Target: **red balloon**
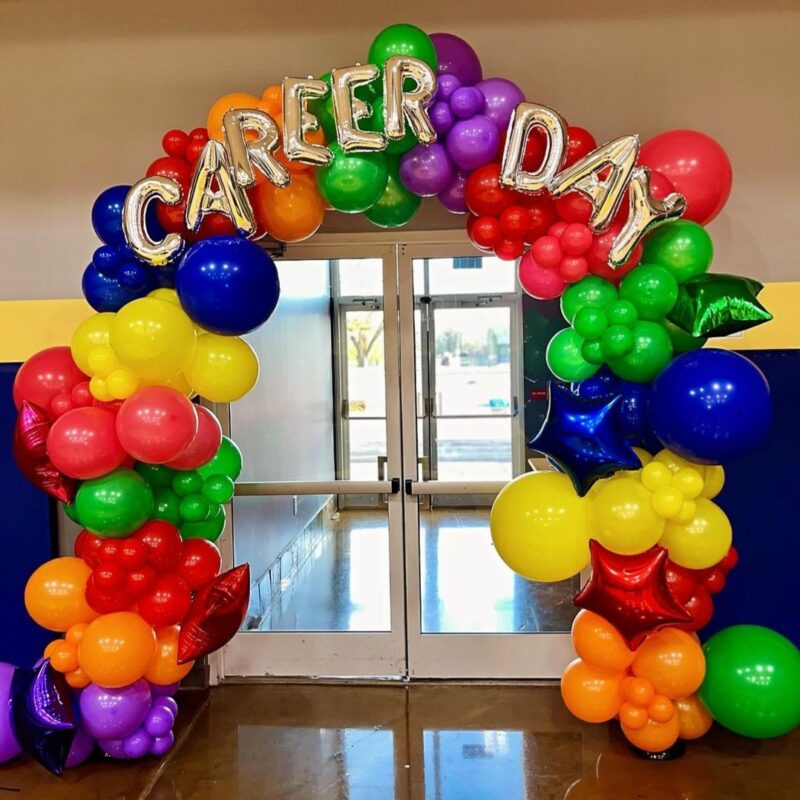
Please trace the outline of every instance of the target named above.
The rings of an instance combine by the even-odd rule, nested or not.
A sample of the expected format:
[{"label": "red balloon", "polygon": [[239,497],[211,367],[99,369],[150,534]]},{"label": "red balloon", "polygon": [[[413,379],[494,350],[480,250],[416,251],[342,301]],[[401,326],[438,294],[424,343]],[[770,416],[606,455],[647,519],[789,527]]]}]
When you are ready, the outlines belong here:
[{"label": "red balloon", "polygon": [[586,196],[576,191],[572,191],[554,200],[555,210],[559,217],[563,220],[570,223],[575,223],[588,224],[590,218],[592,213],[592,203]]},{"label": "red balloon", "polygon": [[47,441],[51,426],[47,414],[40,407],[23,400],[16,423],[12,447],[15,460],[20,471],[29,481],[52,497],[64,503],[71,503],[77,490],[75,481],[61,473],[55,466],[47,454]]},{"label": "red balloon", "polygon": [[166,177],[175,181],[183,188],[185,194],[191,180],[193,171],[189,163],[182,158],[171,156],[164,156],[153,162],[148,168],[146,172],[147,177],[158,176]]},{"label": "red balloon", "polygon": [[145,566],[148,560],[149,551],[147,545],[139,539],[131,537],[118,540],[119,544],[119,548],[116,555],[116,560],[127,570],[136,569]]},{"label": "red balloon", "polygon": [[131,570],[128,574],[126,584],[126,589],[129,594],[134,597],[138,597],[152,589],[157,580],[157,574],[151,567],[145,566],[140,568]]},{"label": "red balloon", "polygon": [[500,227],[504,236],[509,238],[518,239],[523,239],[530,227],[531,223],[531,217],[528,209],[520,205],[512,205],[502,211],[499,217]]},{"label": "red balloon", "polygon": [[491,250],[499,243],[502,238],[502,232],[499,221],[496,217],[486,215],[477,217],[471,216],[468,222],[467,232],[472,242],[478,247],[485,250]]},{"label": "red balloon", "polygon": [[717,141],[703,133],[691,130],[674,130],[659,134],[642,145],[639,157],[640,163],[662,173],[685,198],[687,207],[683,218],[705,225],[716,217],[724,206],[730,194],[732,183],[732,170],[730,161],[725,151]]},{"label": "red balloon", "polygon": [[566,283],[560,275],[558,269],[543,267],[537,263],[530,251],[520,261],[518,272],[520,284],[525,292],[536,299],[547,300],[560,297],[566,287]]},{"label": "red balloon", "polygon": [[137,460],[152,464],[163,464],[177,458],[191,443],[198,431],[198,415],[195,407],[187,397],[175,389],[161,386],[141,387],[122,404],[116,419],[117,434],[124,449]]},{"label": "red balloon", "polygon": [[198,417],[198,428],[195,436],[188,446],[177,458],[167,462],[167,466],[179,470],[194,470],[208,463],[218,451],[222,440],[222,430],[219,422],[213,413],[206,408],[199,405],[195,407]]},{"label": "red balloon", "polygon": [[93,570],[92,577],[95,587],[103,592],[114,592],[125,587],[127,578],[127,572],[120,564],[112,562],[107,562],[99,565]]},{"label": "red balloon", "polygon": [[171,572],[177,569],[180,563],[183,543],[178,528],[164,520],[150,520],[140,527],[133,537],[146,545],[148,554],[147,559],[148,563],[155,571],[160,573]]},{"label": "red balloon", "polygon": [[538,238],[547,234],[548,230],[558,219],[553,200],[547,193],[539,195],[523,195],[519,202],[528,209],[530,220],[529,228],[524,235],[525,242],[530,244]]},{"label": "red balloon", "polygon": [[100,548],[103,543],[104,539],[91,533],[86,530],[82,530],[77,537],[73,547],[75,556],[85,561],[92,569],[101,563],[100,554]]},{"label": "red balloon", "polygon": [[568,135],[564,168],[571,166],[582,158],[587,155],[597,147],[597,142],[591,133],[587,130],[581,127],[575,126],[568,126],[567,131]]},{"label": "red balloon", "polygon": [[122,611],[130,610],[133,605],[133,597],[123,590],[109,591],[102,590],[95,584],[94,573],[87,580],[85,593],[87,602],[94,610],[101,614],[107,614]]},{"label": "red balloon", "polygon": [[114,415],[107,411],[92,407],[83,407],[73,409],[62,415],[52,424],[47,441],[47,452],[56,468],[65,474],[80,480],[87,480],[99,477],[118,468],[126,457],[126,453],[121,444],[116,432],[116,420]]},{"label": "red balloon", "polygon": [[181,562],[178,568],[178,574],[189,586],[192,590],[196,591],[201,589],[216,577],[221,566],[221,556],[217,547],[211,542],[198,538],[184,540],[182,552]]},{"label": "red balloon", "polygon": [[501,186],[499,181],[500,171],[500,163],[492,162],[478,168],[471,173],[465,185],[465,199],[468,209],[474,214],[480,216],[485,215],[497,217],[506,208],[515,203],[515,193]]},{"label": "red balloon", "polygon": [[178,653],[178,663],[184,663],[204,656],[223,646],[234,636],[241,626],[245,618],[249,602],[250,578],[249,564],[245,564],[234,568],[216,578],[196,595],[188,614],[183,620],[179,636]]},{"label": "red balloon", "polygon": [[161,574],[156,580],[155,584],[151,590],[138,598],[137,609],[141,617],[150,624],[156,627],[170,626],[180,623],[189,611],[192,601],[190,587],[176,574]]},{"label": "red balloon", "polygon": [[162,148],[166,154],[174,157],[183,158],[189,141],[189,137],[184,131],[177,129],[172,129],[164,134],[162,141]]},{"label": "red balloon", "polygon": [[523,239],[519,238],[504,238],[494,247],[495,255],[502,260],[515,260],[521,256],[525,247]]},{"label": "red balloon", "polygon": [[626,556],[610,552],[593,539],[590,543],[592,572],[590,578],[574,599],[574,604],[598,614],[613,624],[635,649],[647,633],[668,625],[673,626],[691,622],[691,616],[670,592],[666,578],[667,550],[657,545],[642,554]]},{"label": "red balloon", "polygon": [[13,397],[16,408],[20,409],[23,401],[27,401],[38,406],[50,415],[50,404],[57,395],[65,394],[69,396],[76,384],[87,381],[88,377],[79,370],[72,357],[70,347],[60,346],[45,349],[34,354],[23,363],[16,375],[13,387]]},{"label": "red balloon", "polygon": [[593,242],[585,256],[588,262],[589,270],[592,274],[610,281],[617,283],[640,262],[644,246],[640,244],[636,247],[627,261],[618,267],[611,267],[608,263],[608,259],[611,248],[622,228],[622,224],[616,221],[610,225],[608,230],[602,234],[593,236]]}]

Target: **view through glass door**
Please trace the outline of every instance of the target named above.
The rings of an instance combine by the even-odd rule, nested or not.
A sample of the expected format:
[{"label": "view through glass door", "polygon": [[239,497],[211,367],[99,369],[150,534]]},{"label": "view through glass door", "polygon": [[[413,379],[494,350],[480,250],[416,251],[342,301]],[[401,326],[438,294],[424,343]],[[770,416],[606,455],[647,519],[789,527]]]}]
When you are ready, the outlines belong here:
[{"label": "view through glass door", "polygon": [[464,244],[383,245],[377,237],[373,243],[346,244],[336,241],[293,247],[279,262],[282,299],[270,323],[249,338],[261,358],[262,376],[256,389],[229,410],[229,431],[243,449],[245,464],[222,543],[226,564],[251,563],[253,597],[244,627],[213,666],[223,676],[444,677],[545,677],[558,675],[572,654],[569,636],[577,581],[548,585],[530,583],[512,573],[493,550],[488,521],[492,500],[507,481],[528,469],[524,420],[526,340],[525,310],[512,263],[477,256]]}]

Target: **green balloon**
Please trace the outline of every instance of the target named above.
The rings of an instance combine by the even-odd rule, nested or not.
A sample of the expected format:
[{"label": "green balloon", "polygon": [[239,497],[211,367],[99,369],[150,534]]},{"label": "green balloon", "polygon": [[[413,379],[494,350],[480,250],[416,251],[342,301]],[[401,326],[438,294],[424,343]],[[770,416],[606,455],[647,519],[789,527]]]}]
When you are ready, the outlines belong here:
[{"label": "green balloon", "polygon": [[421,60],[426,63],[436,72],[438,68],[438,59],[436,49],[432,40],[422,29],[410,24],[395,24],[386,28],[377,35],[370,47],[367,62],[378,66],[382,74],[385,61],[392,56],[410,56]]},{"label": "green balloon", "polygon": [[386,159],[389,165],[388,178],[385,190],[378,201],[364,212],[364,216],[374,224],[383,228],[398,228],[408,223],[419,209],[422,198],[410,192],[401,181],[399,174],[399,164],[397,158]]},{"label": "green balloon", "polygon": [[678,285],[676,279],[669,270],[662,266],[655,264],[640,264],[624,277],[620,285],[619,294],[622,299],[630,301],[635,307],[640,319],[654,321],[662,319],[674,306],[678,298]]},{"label": "green balloon", "polygon": [[561,308],[563,316],[568,322],[572,323],[577,312],[581,309],[588,306],[598,308],[604,308],[617,299],[617,289],[611,282],[596,276],[587,276],[567,288],[561,297]]},{"label": "green balloon", "polygon": [[632,329],[623,325],[611,325],[603,334],[601,341],[601,347],[603,354],[606,358],[620,357],[625,355],[633,350],[634,344],[634,334]]},{"label": "green balloon", "polygon": [[177,471],[164,465],[147,464],[139,461],[134,468],[150,485],[153,489],[160,488],[167,488],[171,487],[173,479]]},{"label": "green balloon", "polygon": [[212,503],[221,504],[229,502],[234,495],[235,487],[233,480],[229,477],[225,475],[218,475],[214,476],[210,476],[204,480],[202,488],[202,493],[204,497]]},{"label": "green balloon", "polygon": [[176,526],[180,525],[181,521],[180,508],[180,499],[171,488],[158,488],[154,490],[154,509],[151,515],[151,519],[158,519],[166,521]]},{"label": "green balloon", "polygon": [[242,454],[237,445],[228,436],[223,436],[219,449],[212,459],[197,470],[201,477],[206,478],[212,475],[226,475],[235,481],[241,473],[243,465]]},{"label": "green balloon", "polygon": [[344,153],[338,143],[333,143],[329,145],[334,157],[328,165],[316,168],[316,178],[318,187],[323,197],[332,208],[344,213],[362,213],[375,204],[382,196],[387,184],[389,171],[386,156],[382,153]]},{"label": "green balloon", "polygon": [[[330,92],[325,98],[308,101],[308,109],[319,121],[327,142],[337,142],[336,123],[334,113],[332,94]],[[377,94],[372,84],[356,87],[354,93],[355,97],[368,103],[374,102]],[[331,72],[322,75],[320,79],[332,86]],[[362,121],[360,125],[366,130]]]},{"label": "green balloon", "polygon": [[172,488],[176,495],[183,497],[200,492],[202,488],[203,478],[199,472],[195,470],[180,471],[175,474],[172,483]]},{"label": "green balloon", "polygon": [[610,325],[622,325],[631,329],[639,317],[636,307],[629,300],[621,299],[610,304],[606,309],[606,315]]},{"label": "green balloon", "polygon": [[180,525],[180,532],[183,539],[201,538],[213,542],[217,540],[223,532],[225,525],[226,516],[224,507],[220,505],[213,510],[211,515],[208,519],[198,522],[186,522]]},{"label": "green balloon", "polygon": [[207,499],[201,494],[197,493],[193,493],[182,498],[180,502],[180,515],[186,522],[199,522],[205,520],[209,515],[211,511],[211,505]]},{"label": "green balloon", "polygon": [[657,228],[645,241],[642,261],[647,264],[657,264],[667,269],[680,284],[707,271],[713,258],[713,245],[710,237],[703,227],[691,221],[685,220],[677,220]]},{"label": "green balloon", "polygon": [[115,470],[99,478],[83,482],[77,492],[75,502],[78,520],[81,525],[92,533],[105,538],[116,538],[126,536],[138,529],[150,516],[154,505],[153,493],[148,483],[135,470],[122,468]]},{"label": "green balloon", "polygon": [[77,513],[76,507],[74,503],[68,504],[62,504],[64,511],[65,515],[71,520],[76,523],[80,523]]},{"label": "green balloon", "polygon": [[600,338],[608,325],[608,321],[606,315],[602,309],[589,306],[585,306],[577,311],[572,324],[574,329],[582,338],[592,340]]},{"label": "green balloon", "polygon": [[551,339],[546,352],[546,358],[548,367],[555,377],[561,380],[569,382],[577,382],[592,376],[599,368],[599,364],[594,364],[587,361],[582,354],[581,349],[584,341],[573,329],[569,328],[559,332]]},{"label": "green balloon", "polygon": [[777,737],[788,733],[800,724],[800,650],[789,640],[769,628],[753,625],[738,625],[721,630],[710,638],[703,646],[706,659],[706,676],[699,690],[700,698],[715,720],[724,727],[740,735],[760,739]]},{"label": "green balloon", "polygon": [[581,346],[581,354],[584,359],[591,364],[600,366],[606,362],[600,339],[585,340]]},{"label": "green balloon", "polygon": [[663,322],[672,342],[673,352],[677,355],[681,353],[699,349],[703,347],[707,340],[706,337],[694,337],[673,323],[667,318]]},{"label": "green balloon", "polygon": [[[373,113],[360,124],[363,130],[382,133],[384,132],[384,100],[383,96],[377,96],[370,104]],[[386,149],[386,153],[393,155],[398,155],[406,152],[417,144],[417,138],[406,121],[403,138],[399,140],[388,140]]]},{"label": "green balloon", "polygon": [[644,383],[652,381],[671,360],[673,353],[670,337],[663,325],[652,321],[637,321],[631,330],[633,338],[632,347],[625,355],[615,357],[607,354],[606,363],[616,375],[624,380]]}]

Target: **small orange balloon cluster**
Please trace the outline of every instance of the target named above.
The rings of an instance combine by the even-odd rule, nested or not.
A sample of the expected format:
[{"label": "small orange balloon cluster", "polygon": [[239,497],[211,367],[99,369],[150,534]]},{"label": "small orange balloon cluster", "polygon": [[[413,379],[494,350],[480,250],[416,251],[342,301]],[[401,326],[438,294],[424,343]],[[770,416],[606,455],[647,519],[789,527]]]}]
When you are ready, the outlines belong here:
[{"label": "small orange balloon cluster", "polygon": [[568,666],[562,677],[561,690],[565,704],[576,717],[586,722],[601,723],[618,717],[624,735],[638,749],[653,752],[665,751],[680,739],[694,739],[703,735],[711,726],[713,720],[695,695],[705,676],[705,657],[696,635],[671,627],[662,628],[648,635],[636,649],[632,650],[618,630],[600,615],[583,609],[575,618],[572,629],[573,644],[579,657]]}]

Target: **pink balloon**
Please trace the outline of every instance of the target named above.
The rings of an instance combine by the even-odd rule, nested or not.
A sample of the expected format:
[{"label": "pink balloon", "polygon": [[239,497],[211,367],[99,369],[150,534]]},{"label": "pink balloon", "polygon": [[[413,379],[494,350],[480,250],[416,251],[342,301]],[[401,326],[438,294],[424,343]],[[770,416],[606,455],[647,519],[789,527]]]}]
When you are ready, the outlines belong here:
[{"label": "pink balloon", "polygon": [[47,444],[47,453],[55,467],[64,474],[77,479],[86,480],[99,477],[119,467],[126,458],[126,453],[121,444],[117,435],[114,415],[105,410],[92,407],[83,407],[68,411],[57,419],[53,424],[48,435]]},{"label": "pink balloon", "polygon": [[215,455],[219,448],[222,440],[222,430],[219,422],[213,413],[203,406],[195,406],[198,417],[198,429],[194,438],[186,449],[176,458],[168,462],[167,466],[180,470],[194,470],[207,463]]},{"label": "pink balloon", "polygon": [[640,163],[662,173],[686,199],[687,208],[683,218],[705,225],[716,217],[724,206],[730,194],[732,182],[732,168],[726,152],[716,140],[698,131],[686,130],[674,130],[660,134],[644,143],[640,151]]},{"label": "pink balloon", "polygon": [[45,349],[34,354],[23,363],[16,375],[13,387],[13,397],[16,408],[20,409],[23,401],[27,401],[41,408],[52,418],[58,414],[53,414],[50,403],[59,395],[69,395],[76,385],[88,380],[88,376],[81,372],[73,360],[69,346],[60,346]]},{"label": "pink balloon", "polygon": [[522,287],[525,292],[536,299],[544,300],[557,298],[563,294],[566,285],[557,268],[548,268],[540,266],[532,255],[532,250],[524,255],[519,264],[519,280]]},{"label": "pink balloon", "polygon": [[139,461],[154,464],[163,464],[176,458],[190,445],[198,430],[198,416],[195,406],[180,392],[171,388],[159,386],[150,386],[139,389],[123,403],[116,417],[116,429],[119,439],[127,453]]}]

